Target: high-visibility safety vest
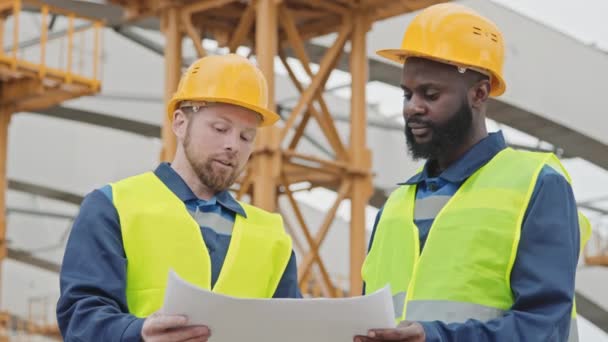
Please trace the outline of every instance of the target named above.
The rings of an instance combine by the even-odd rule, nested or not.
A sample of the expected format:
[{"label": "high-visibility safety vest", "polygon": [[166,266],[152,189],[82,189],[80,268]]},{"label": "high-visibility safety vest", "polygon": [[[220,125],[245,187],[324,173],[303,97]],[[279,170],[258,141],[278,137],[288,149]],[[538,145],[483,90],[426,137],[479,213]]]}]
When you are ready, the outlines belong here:
[{"label": "high-visibility safety vest", "polygon": [[[432,225],[422,253],[420,251],[419,232],[414,222],[414,209],[416,194],[416,185],[401,186],[391,194],[384,207],[370,251],[363,265],[362,274],[368,292],[373,292],[389,284],[393,295],[396,320],[427,321],[439,320],[447,323],[462,323],[469,319],[487,321],[501,316],[515,304],[510,284],[510,276],[517,254],[523,220],[539,174],[545,165],[552,167],[570,181],[569,176],[557,158],[553,154],[518,151],[508,148],[499,153],[488,163],[468,178],[437,215]],[[589,222],[579,213],[582,246],[589,237],[590,231]],[[577,341],[576,311],[573,307],[569,341]]]},{"label": "high-visibility safety vest", "polygon": [[[200,228],[183,203],[154,173],[149,172],[122,180],[112,185],[113,199],[119,217],[124,248],[127,260],[126,295],[129,312],[138,317],[146,317],[162,307],[169,270],[173,270],[183,279],[204,289],[211,289],[211,262]],[[218,279],[212,290],[217,293],[244,298],[272,298],[291,256],[292,246],[291,238],[284,232],[282,217],[241,202],[247,216],[236,215],[230,244]]]}]

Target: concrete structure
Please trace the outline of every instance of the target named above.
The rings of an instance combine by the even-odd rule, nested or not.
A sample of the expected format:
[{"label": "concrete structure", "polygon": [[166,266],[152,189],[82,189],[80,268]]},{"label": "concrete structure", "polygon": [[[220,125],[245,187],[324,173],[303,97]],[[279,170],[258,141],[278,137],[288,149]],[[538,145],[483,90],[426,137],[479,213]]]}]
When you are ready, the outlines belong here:
[{"label": "concrete structure", "polygon": [[[23,113],[13,116],[9,132],[7,171],[9,190],[7,194],[9,257],[2,265],[1,308],[26,317],[30,311],[42,321],[44,312],[48,321],[54,321],[54,306],[58,293],[58,277],[54,271],[60,263],[72,217],[76,215],[80,197],[103,184],[155,167],[161,150],[160,128],[163,120],[164,59],[149,48],[136,44],[119,32],[106,28],[103,39],[102,91],[100,95],[64,102],[63,106],[73,109],[40,110],[36,113]],[[490,129],[503,129],[510,144],[534,149],[548,149],[562,153],[564,163],[572,174],[575,193],[580,204],[585,207],[596,228],[596,238],[608,236],[608,138],[602,133],[607,121],[602,104],[604,79],[608,79],[608,54],[582,42],[502,5],[484,0],[470,0],[464,2],[495,20],[503,29],[508,46],[506,77],[509,87],[504,97],[494,102]],[[381,62],[374,57],[374,49],[397,45],[410,16],[402,16],[376,23],[367,35],[370,78],[367,88],[367,142],[372,154],[373,183],[379,198],[412,173],[420,164],[411,160],[405,153],[400,112],[401,101],[399,90],[394,87],[398,81],[398,66]],[[580,326],[582,341],[606,341],[608,297],[602,286],[608,281],[608,268],[581,265],[577,281],[577,291],[588,300],[580,314],[586,318]],[[348,229],[350,217],[349,202],[344,200],[320,253],[334,281],[343,288],[349,287]],[[327,84],[326,99],[341,137],[347,142],[349,136],[347,120],[349,116],[350,93],[343,87],[350,82],[345,55],[331,75]],[[326,189],[316,189],[311,192],[300,192],[295,195],[310,227],[319,227],[324,214],[335,198],[336,193]],[[295,107],[298,93],[280,62],[275,59],[276,81],[276,103],[285,108]],[[306,131],[301,150],[313,156],[326,157],[329,149],[318,127],[310,126]],[[314,40],[307,47],[313,61],[328,48],[334,36]],[[162,47],[163,37],[157,32],[131,27],[132,32]],[[377,209],[370,205],[366,210],[366,242]],[[280,199],[279,207],[294,225],[296,221],[287,199]],[[298,69],[294,59],[289,59],[296,75],[305,85],[309,79],[304,70]],[[195,58],[195,46],[187,46],[183,53],[186,59]],[[67,23],[58,17],[55,30],[65,28]],[[214,52],[214,41],[204,41],[204,47]],[[49,42],[49,49],[61,43],[61,39]],[[40,267],[30,266],[14,259],[25,260]],[[303,241],[303,246],[300,257],[308,251]],[[294,229],[297,241],[304,238]],[[142,26],[155,26],[147,20]],[[137,63],[124,62],[137,57]],[[106,15],[116,18],[116,11]],[[248,53],[243,47],[238,53]]]}]

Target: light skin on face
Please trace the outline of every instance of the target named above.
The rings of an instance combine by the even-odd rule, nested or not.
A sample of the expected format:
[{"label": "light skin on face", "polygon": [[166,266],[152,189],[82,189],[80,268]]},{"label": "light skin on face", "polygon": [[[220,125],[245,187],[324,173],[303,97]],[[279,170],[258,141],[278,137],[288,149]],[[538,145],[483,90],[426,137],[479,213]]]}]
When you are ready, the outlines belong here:
[{"label": "light skin on face", "polygon": [[[192,102],[192,105],[200,105],[197,111],[190,107],[176,110],[174,113],[172,129],[177,138],[176,154],[171,166],[186,183],[198,198],[208,200],[218,192],[227,189],[243,170],[253,150],[257,129],[261,121],[258,114],[239,106],[217,103],[209,104]],[[212,334],[207,326],[189,326],[187,317],[156,313],[146,318],[142,330],[142,340],[146,342],[179,341],[206,342]]]},{"label": "light skin on face", "polygon": [[207,200],[219,192],[228,189],[243,170],[253,150],[258,127],[261,121],[258,114],[248,109],[230,104],[216,103],[207,104],[193,101],[193,105],[201,105],[196,113],[190,106],[174,111],[173,130],[177,138],[177,148],[175,157],[171,165],[199,198]]}]

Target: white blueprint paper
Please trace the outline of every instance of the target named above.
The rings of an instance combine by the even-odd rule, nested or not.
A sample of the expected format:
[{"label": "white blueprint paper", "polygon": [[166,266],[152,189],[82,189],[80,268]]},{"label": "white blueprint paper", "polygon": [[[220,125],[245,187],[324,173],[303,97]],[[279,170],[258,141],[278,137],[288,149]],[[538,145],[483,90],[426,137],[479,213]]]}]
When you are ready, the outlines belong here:
[{"label": "white blueprint paper", "polygon": [[179,278],[174,272],[170,272],[162,313],[168,314],[179,314],[186,315],[192,325],[205,325],[209,327],[212,335],[210,342],[262,341],[267,342],[323,342],[352,342],[355,335],[366,335],[370,328],[395,328],[393,305],[390,290],[388,286],[374,293],[360,297],[333,299],[240,299],[211,292],[192,285]]}]

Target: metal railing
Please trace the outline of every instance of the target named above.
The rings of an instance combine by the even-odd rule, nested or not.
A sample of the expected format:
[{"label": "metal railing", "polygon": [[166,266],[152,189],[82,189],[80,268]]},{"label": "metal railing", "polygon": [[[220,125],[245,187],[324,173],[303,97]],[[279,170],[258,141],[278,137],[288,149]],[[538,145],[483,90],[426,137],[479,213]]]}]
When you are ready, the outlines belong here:
[{"label": "metal railing", "polygon": [[[23,70],[36,73],[40,79],[49,78],[57,79],[67,84],[76,83],[98,90],[100,85],[99,76],[103,22],[98,20],[77,15],[68,10],[57,8],[35,0],[0,0],[0,44],[3,48],[0,52],[0,63],[7,65],[14,71]],[[23,12],[26,8],[30,12],[39,12],[39,19],[40,23],[38,40],[37,44],[26,44],[30,46],[35,45],[40,49],[37,58],[25,58],[20,40]],[[55,67],[50,66],[48,62],[47,50],[52,39],[67,39],[67,48],[59,47],[59,53],[66,56],[65,60],[60,60],[59,65]],[[58,17],[67,17],[67,28],[63,35],[49,35],[49,19],[53,20]],[[88,41],[92,46],[92,58],[90,62],[91,70],[85,74],[82,69],[86,51],[84,47],[87,40],[86,35],[93,35]],[[12,42],[9,46],[4,45],[5,31],[7,23],[12,23]],[[76,70],[74,64],[77,56],[82,70]],[[75,26],[76,21],[82,22],[82,25]],[[78,38],[80,43],[77,48],[75,42]]]},{"label": "metal railing", "polygon": [[23,337],[23,335],[27,336],[31,336],[35,335],[42,336],[56,340],[62,340],[60,332],[56,324],[42,324],[16,316],[5,311],[0,311],[0,341],[7,341],[11,340],[11,336]]}]

